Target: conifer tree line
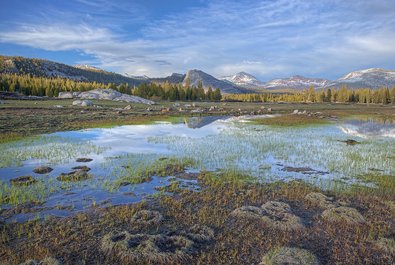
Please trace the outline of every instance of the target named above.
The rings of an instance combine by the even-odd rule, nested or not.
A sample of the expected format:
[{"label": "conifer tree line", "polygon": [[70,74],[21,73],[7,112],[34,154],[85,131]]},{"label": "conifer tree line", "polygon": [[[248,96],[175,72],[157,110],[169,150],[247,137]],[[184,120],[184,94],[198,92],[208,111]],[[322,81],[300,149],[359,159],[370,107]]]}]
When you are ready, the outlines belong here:
[{"label": "conifer tree line", "polygon": [[368,103],[395,104],[395,86],[391,89],[384,87],[385,88],[373,89],[364,88],[358,89],[350,89],[344,86],[339,89],[332,88],[315,90],[313,86],[312,88],[295,93],[273,93],[251,94],[229,94],[224,96],[224,100],[250,102],[333,102]]},{"label": "conifer tree line", "polygon": [[186,87],[181,84],[172,84],[168,82],[160,83],[143,83],[135,87],[130,87],[127,83],[117,85],[113,83],[106,84],[94,82],[82,82],[64,78],[56,77],[47,78],[45,77],[37,77],[29,75],[1,74],[0,77],[0,91],[19,92],[25,95],[40,96],[57,97],[60,92],[81,92],[99,88],[110,88],[123,93],[142,97],[144,98],[162,100],[169,100],[173,101],[178,100],[198,100],[219,101],[222,97],[220,89],[212,89],[210,86],[206,91],[203,87],[202,83],[200,81],[197,87],[192,87],[187,84]]},{"label": "conifer tree line", "polygon": [[366,88],[356,89],[350,89],[344,86],[339,89],[332,88],[315,90],[314,87],[294,93],[276,93],[234,94],[222,95],[220,89],[216,89],[208,88],[206,91],[200,81],[197,87],[191,86],[187,79],[186,85],[180,84],[173,84],[168,82],[160,83],[142,83],[136,87],[132,87],[127,84],[118,84],[110,83],[106,84],[95,82],[85,82],[57,77],[45,78],[47,77],[37,77],[29,75],[0,74],[0,91],[19,92],[26,95],[39,96],[57,97],[60,92],[80,92],[100,88],[110,88],[126,94],[136,95],[144,98],[160,100],[169,100],[173,101],[178,100],[194,101],[199,100],[218,101],[222,99],[229,101],[258,102],[343,102],[395,104],[395,86],[390,89],[385,87],[377,89],[370,89]]}]

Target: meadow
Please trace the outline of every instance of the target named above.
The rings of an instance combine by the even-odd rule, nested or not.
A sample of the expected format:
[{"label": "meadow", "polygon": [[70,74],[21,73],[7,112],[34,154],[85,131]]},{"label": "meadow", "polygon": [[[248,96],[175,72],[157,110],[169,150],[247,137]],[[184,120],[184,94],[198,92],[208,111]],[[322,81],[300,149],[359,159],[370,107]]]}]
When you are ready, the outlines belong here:
[{"label": "meadow", "polygon": [[[70,107],[67,101],[19,102],[11,101],[1,106],[0,203],[0,264],[57,264],[286,264],[377,264],[391,264],[395,259],[395,144],[394,137],[395,111],[394,106],[345,104],[289,104],[225,103],[201,102],[197,104],[164,102],[151,106],[133,105],[125,111],[126,103],[95,102],[99,107]],[[293,114],[295,109],[307,114]],[[204,110],[197,114],[196,109]]]}]

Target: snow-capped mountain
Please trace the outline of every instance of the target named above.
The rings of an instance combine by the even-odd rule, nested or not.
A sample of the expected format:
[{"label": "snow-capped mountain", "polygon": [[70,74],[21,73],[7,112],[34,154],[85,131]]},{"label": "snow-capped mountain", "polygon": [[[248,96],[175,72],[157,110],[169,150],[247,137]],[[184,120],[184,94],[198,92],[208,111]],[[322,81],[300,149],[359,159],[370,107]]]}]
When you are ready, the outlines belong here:
[{"label": "snow-capped mountain", "polygon": [[371,88],[390,87],[395,86],[395,70],[387,70],[379,68],[372,68],[368,69],[362,70],[352,72],[347,74],[340,78],[335,81],[331,82],[327,87],[335,87],[337,88],[345,85],[349,88]]},{"label": "snow-capped mountain", "polygon": [[234,75],[221,77],[218,79],[222,80],[227,81],[239,86],[249,88],[262,88],[264,85],[264,83],[260,81],[255,77],[252,75],[245,72],[239,72]]},{"label": "snow-capped mountain", "polygon": [[264,88],[267,89],[279,89],[286,88],[299,90],[308,88],[312,86],[315,88],[319,88],[324,87],[330,84],[331,81],[325,79],[317,78],[307,78],[302,76],[296,75],[289,78],[279,79],[275,79],[265,83]]}]

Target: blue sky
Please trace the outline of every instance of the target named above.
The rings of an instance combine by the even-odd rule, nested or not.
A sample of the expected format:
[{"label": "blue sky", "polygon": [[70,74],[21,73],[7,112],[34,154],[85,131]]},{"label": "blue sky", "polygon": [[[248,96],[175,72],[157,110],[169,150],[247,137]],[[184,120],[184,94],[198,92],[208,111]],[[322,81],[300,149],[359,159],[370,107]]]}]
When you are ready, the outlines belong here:
[{"label": "blue sky", "polygon": [[183,73],[190,69],[200,69],[218,77],[244,71],[253,74],[263,81],[297,74],[312,77],[335,79],[351,71],[375,67],[395,69],[395,0],[351,0],[347,1],[327,0],[230,1],[148,0],[141,1],[91,0],[29,0],[0,0],[0,54],[42,58],[70,64],[89,64],[111,71],[136,75],[165,76],[175,72]]}]

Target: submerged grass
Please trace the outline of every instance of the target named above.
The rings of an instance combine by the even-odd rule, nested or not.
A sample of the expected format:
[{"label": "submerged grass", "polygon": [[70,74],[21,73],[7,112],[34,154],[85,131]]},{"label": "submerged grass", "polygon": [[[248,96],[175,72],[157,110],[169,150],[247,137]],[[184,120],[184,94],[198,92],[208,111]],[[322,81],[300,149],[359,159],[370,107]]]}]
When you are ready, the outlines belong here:
[{"label": "submerged grass", "polygon": [[113,184],[116,188],[123,185],[134,184],[138,184],[150,181],[153,176],[165,177],[170,176],[174,176],[184,172],[186,168],[193,167],[195,163],[193,159],[187,158],[164,157],[152,156],[150,158],[156,160],[147,160],[142,163],[135,163],[138,162],[134,159],[135,155],[132,155],[125,163],[114,182]]},{"label": "submerged grass", "polygon": [[8,184],[0,181],[0,204],[20,205],[20,204],[33,202],[36,203],[45,201],[46,198],[51,192],[43,182],[38,181],[29,186],[11,186]]},{"label": "submerged grass", "polygon": [[57,163],[64,163],[75,159],[79,155],[85,155],[93,153],[98,154],[102,153],[106,148],[101,147],[94,145],[88,141],[88,142],[56,136],[51,136],[37,136],[25,138],[23,140],[7,143],[0,144],[0,148],[2,151],[0,154],[0,168],[15,166],[21,166],[24,161],[32,159],[45,160],[50,163],[56,164]]}]

